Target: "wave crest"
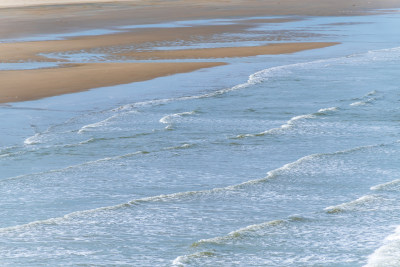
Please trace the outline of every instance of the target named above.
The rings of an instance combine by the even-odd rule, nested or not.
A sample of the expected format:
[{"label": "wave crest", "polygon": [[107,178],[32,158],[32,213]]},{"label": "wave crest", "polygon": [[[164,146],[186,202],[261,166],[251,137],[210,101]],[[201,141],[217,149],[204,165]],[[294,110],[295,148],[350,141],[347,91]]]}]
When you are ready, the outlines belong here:
[{"label": "wave crest", "polygon": [[328,107],[330,108],[326,108],[320,109],[314,113],[295,116],[290,119],[285,123],[279,127],[270,129],[263,132],[258,133],[254,134],[242,134],[238,135],[233,139],[239,139],[249,137],[255,137],[267,135],[280,133],[283,131],[288,130],[294,128],[297,124],[297,122],[309,119],[314,119],[318,116],[323,116],[328,114],[339,110],[339,108],[337,107]]},{"label": "wave crest", "polygon": [[400,226],[398,226],[394,233],[385,238],[383,245],[374,251],[375,252],[368,257],[368,263],[363,267],[391,267],[400,266]]},{"label": "wave crest", "polygon": [[375,195],[365,195],[353,201],[352,201],[338,205],[325,208],[325,211],[330,214],[342,213],[343,212],[349,211],[368,210],[374,210],[378,208],[374,205],[372,208],[371,204],[375,204],[383,200],[383,198]]},{"label": "wave crest", "polygon": [[398,179],[385,183],[381,184],[371,187],[370,189],[374,191],[400,191],[400,179]]}]

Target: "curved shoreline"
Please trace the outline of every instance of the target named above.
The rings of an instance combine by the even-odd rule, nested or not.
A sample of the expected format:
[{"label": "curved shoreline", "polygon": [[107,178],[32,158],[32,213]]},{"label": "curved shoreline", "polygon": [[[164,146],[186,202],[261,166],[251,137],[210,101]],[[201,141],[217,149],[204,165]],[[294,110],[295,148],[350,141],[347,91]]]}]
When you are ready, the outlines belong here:
[{"label": "curved shoreline", "polygon": [[[6,26],[0,28],[0,40],[9,40],[33,36],[42,36],[94,29],[119,29],[115,33],[90,36],[77,35],[60,40],[7,42],[0,43],[0,63],[49,62],[67,63],[67,67],[30,70],[10,71],[0,71],[0,80],[2,87],[0,94],[0,103],[32,100],[51,96],[88,90],[94,88],[147,80],[177,73],[193,71],[197,69],[222,65],[227,63],[209,62],[196,62],[196,59],[214,59],[292,53],[305,50],[326,47],[338,44],[333,42],[315,42],[317,36],[310,35],[307,30],[295,31],[287,29],[272,32],[251,30],[261,23],[284,23],[302,19],[302,16],[312,15],[319,16],[332,15],[367,14],[373,8],[400,7],[400,2],[393,0],[387,0],[371,3],[360,0],[338,1],[333,4],[329,1],[303,0],[300,6],[293,0],[283,2],[251,0],[247,1],[234,0],[229,2],[204,0],[196,1],[154,1],[124,0],[120,1],[98,0],[65,0],[61,1],[49,0],[5,0],[0,3],[0,25]],[[90,60],[86,62],[74,61],[57,57],[57,53],[71,54],[78,53],[97,53],[92,51],[100,51],[106,55],[106,59],[152,60],[156,59],[179,60],[194,59],[193,63],[186,62],[162,63],[158,62],[142,63],[95,63]],[[168,28],[160,27],[135,28],[122,30],[121,25],[137,25],[160,22],[164,23],[186,19],[196,20],[201,18],[204,22],[197,22],[190,26],[181,27],[174,25]],[[168,50],[177,45],[203,44],[212,44],[202,49]],[[226,24],[210,24],[207,19],[225,19]],[[239,42],[256,41],[255,46],[244,47]],[[226,43],[228,47],[213,47],[217,42]],[[258,34],[257,37],[246,37],[247,33]],[[264,18],[254,19],[261,14]],[[285,14],[286,17],[272,17]],[[271,44],[277,41],[282,43]]]}]

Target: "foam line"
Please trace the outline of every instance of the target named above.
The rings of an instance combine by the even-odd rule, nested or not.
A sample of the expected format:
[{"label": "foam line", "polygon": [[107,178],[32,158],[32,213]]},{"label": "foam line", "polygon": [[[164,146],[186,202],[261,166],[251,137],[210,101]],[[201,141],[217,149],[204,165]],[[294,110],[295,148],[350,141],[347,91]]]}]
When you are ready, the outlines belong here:
[{"label": "foam line", "polygon": [[398,179],[385,183],[381,184],[371,187],[370,189],[374,191],[399,191],[400,189],[400,179]]},{"label": "foam line", "polygon": [[348,105],[352,106],[362,106],[370,104],[374,102],[379,99],[376,97],[372,97],[378,94],[378,91],[376,90],[372,90],[374,91],[369,92],[365,95],[363,97],[359,98],[359,101],[352,102],[352,103]]},{"label": "foam line", "polygon": [[229,88],[222,89],[212,92],[204,94],[191,96],[185,96],[176,98],[162,99],[158,99],[140,102],[128,104],[112,109],[112,111],[130,110],[135,108],[149,106],[165,104],[170,102],[177,101],[184,101],[196,99],[208,98],[217,96],[225,94],[234,91],[250,87],[252,85],[261,83],[278,74],[286,71],[286,70],[291,68],[302,67],[310,65],[325,63],[330,61],[334,62],[342,59],[346,59],[346,57],[342,57],[340,58],[326,59],[300,63],[297,63],[279,66],[267,68],[256,72],[248,76],[247,81]]},{"label": "foam line", "polygon": [[168,124],[172,123],[174,119],[183,117],[192,115],[196,113],[196,111],[189,111],[191,112],[186,112],[178,113],[167,115],[163,117],[159,120],[159,122],[164,124]]},{"label": "foam line", "polygon": [[[266,178],[251,180],[238,184],[225,187],[209,189],[210,190],[193,191],[181,192],[170,194],[165,194],[137,199],[124,203],[112,206],[103,207],[82,211],[73,212],[62,217],[48,219],[10,227],[0,228],[0,233],[3,232],[23,229],[42,224],[54,224],[63,222],[63,221],[72,219],[79,216],[105,211],[115,210],[135,206],[141,204],[157,202],[165,202],[179,200],[190,197],[215,194],[222,192],[233,191],[241,189],[248,186],[251,186],[266,182],[271,179],[276,177],[283,172],[289,170],[293,167],[303,163],[303,162],[324,156],[331,156],[343,154],[346,154],[365,149],[382,146],[382,144],[375,145],[363,146],[331,153],[312,154],[301,158],[291,163],[286,164],[279,168],[268,172]],[[49,171],[48,173],[61,171],[79,166],[96,162],[106,161],[118,158],[128,157],[134,155],[147,153],[142,151],[137,152],[121,156],[110,158],[106,158],[78,165],[73,166],[60,170]],[[8,178],[7,180],[15,179],[25,177],[30,175],[25,175],[12,178]]]},{"label": "foam line", "polygon": [[[110,112],[116,112],[135,109],[136,108],[148,106],[160,105],[176,101],[183,101],[213,97],[225,94],[232,91],[243,89],[256,84],[263,82],[276,75],[289,69],[323,64],[347,62],[350,57],[352,61],[369,59],[371,56],[375,58],[377,53],[386,52],[399,52],[400,48],[396,46],[396,48],[369,51],[363,54],[355,54],[350,56],[326,59],[291,64],[267,68],[249,75],[247,82],[231,87],[200,95],[190,96],[185,96],[176,98],[158,99],[127,104],[110,110],[102,111],[99,113]],[[82,133],[88,129],[103,126],[119,115],[114,115],[104,120],[96,123],[85,125],[77,133]],[[359,101],[351,104],[350,105],[356,106],[376,100],[375,98],[371,98],[371,96],[376,95],[378,91],[373,91],[368,93],[365,97],[370,97],[366,102]],[[277,128],[278,129],[273,129],[257,134],[251,134],[247,136],[257,136],[272,133],[282,128]],[[40,134],[35,137],[25,139],[26,145],[37,143],[36,139]],[[334,111],[338,108],[330,108],[321,110],[328,111]],[[289,127],[290,127],[290,121],[288,121],[287,125],[283,125],[283,128]],[[314,114],[308,114],[300,116],[311,116]],[[241,137],[245,137],[248,135],[244,135]],[[73,119],[69,120],[73,122]]]},{"label": "foam line", "polygon": [[39,133],[37,133],[33,136],[29,137],[24,140],[24,145],[30,145],[39,143],[41,142],[37,139],[39,138],[41,134]]},{"label": "foam line", "polygon": [[200,252],[188,255],[180,256],[179,256],[175,259],[172,262],[172,266],[182,267],[186,265],[185,264],[190,262],[191,259],[216,256],[216,253],[209,251],[202,251],[204,252]]},{"label": "foam line", "polygon": [[249,137],[253,137],[262,136],[270,134],[274,134],[282,132],[282,131],[290,129],[294,127],[298,121],[317,118],[315,117],[320,116],[328,115],[329,113],[338,111],[340,109],[337,107],[330,107],[328,108],[324,108],[320,109],[316,112],[311,114],[307,114],[295,116],[291,118],[285,123],[279,127],[270,129],[259,133],[253,134],[241,134],[236,136],[235,139],[239,139]]},{"label": "foam line", "polygon": [[130,153],[122,155],[111,157],[102,158],[97,160],[91,161],[69,166],[64,168],[46,171],[42,172],[26,174],[13,177],[6,178],[0,180],[0,183],[8,181],[21,179],[33,176],[46,175],[44,174],[58,173],[66,171],[84,166],[90,165],[98,163],[105,162],[127,158],[137,155],[143,154],[147,154],[150,152],[144,151],[138,151],[136,152]]},{"label": "foam line", "polygon": [[223,244],[230,241],[231,240],[236,240],[249,235],[253,235],[258,231],[266,228],[279,226],[284,224],[288,222],[284,220],[272,220],[274,221],[265,222],[263,223],[250,225],[231,232],[224,236],[222,236],[206,239],[202,239],[192,244],[191,247],[198,247],[202,245],[209,244]]},{"label": "foam line", "polygon": [[[275,75],[292,68],[304,67],[323,64],[326,65],[337,63],[346,62],[350,59],[354,62],[373,59],[376,60],[376,56],[381,53],[394,52],[400,52],[400,47],[395,47],[395,48],[376,50],[372,50],[362,54],[356,54],[348,56],[304,62],[297,63],[267,68],[249,75],[247,82],[231,87],[200,95],[190,96],[185,96],[176,98],[162,99],[157,99],[146,101],[128,104],[109,110],[99,112],[101,113],[108,112],[117,112],[147,106],[160,105],[175,101],[184,101],[218,96],[233,91],[246,88],[253,85],[263,82],[267,80]],[[109,122],[113,118],[113,116],[100,122],[83,126],[77,133],[81,133],[88,129],[102,126],[101,124]],[[27,138],[26,143],[27,145],[35,143],[34,138],[31,139]],[[374,91],[368,93],[365,97],[370,97],[376,94],[378,92],[374,90]],[[267,134],[270,132],[268,131],[259,134],[251,135],[249,136],[255,136]],[[360,103],[355,102],[349,105],[364,105],[359,101]],[[369,101],[375,101],[372,97]],[[75,119],[73,118],[68,121],[71,122]],[[382,60],[386,60],[383,57]],[[388,58],[389,61],[392,58]],[[98,111],[93,113],[99,113]]]},{"label": "foam line", "polygon": [[341,213],[341,212],[357,210],[368,205],[372,203],[375,203],[383,200],[384,199],[380,197],[375,195],[365,195],[355,200],[345,203],[339,204],[341,205],[332,206],[325,208],[325,211],[330,214]]},{"label": "foam line", "polygon": [[80,134],[91,129],[92,129],[108,125],[110,122],[111,121],[119,116],[119,114],[117,114],[110,116],[110,117],[98,122],[86,125],[80,128],[80,130],[76,133]]},{"label": "foam line", "polygon": [[397,227],[394,233],[386,237],[384,241],[382,246],[375,250],[368,258],[367,264],[363,267],[395,267],[400,266],[400,226]]}]

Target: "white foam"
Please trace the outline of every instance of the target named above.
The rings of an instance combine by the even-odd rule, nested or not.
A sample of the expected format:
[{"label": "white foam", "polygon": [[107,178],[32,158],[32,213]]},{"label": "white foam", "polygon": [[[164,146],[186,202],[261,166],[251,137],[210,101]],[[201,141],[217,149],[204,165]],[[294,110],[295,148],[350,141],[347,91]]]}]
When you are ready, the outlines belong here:
[{"label": "white foam", "polygon": [[0,158],[6,158],[12,156],[23,154],[27,153],[26,152],[26,150],[17,150],[21,148],[20,146],[10,146],[12,147],[7,147],[0,150]]},{"label": "white foam", "polygon": [[398,179],[385,183],[381,184],[371,187],[370,189],[374,191],[399,191],[400,189],[400,179]]},{"label": "white foam", "polygon": [[316,117],[315,114],[306,114],[304,115],[300,115],[293,117],[290,119],[284,124],[279,127],[270,129],[262,132],[261,133],[251,134],[241,134],[236,136],[236,138],[253,137],[266,135],[271,134],[275,134],[280,132],[284,130],[287,130],[293,128],[296,124],[297,121],[309,119],[313,119]]},{"label": "white foam", "polygon": [[306,161],[308,161],[325,154],[311,154],[313,155],[308,155],[301,158],[293,162],[289,163],[286,164],[281,167],[268,172],[266,177],[259,179],[250,180],[239,184],[227,187],[231,190],[238,189],[239,189],[246,186],[253,185],[266,182],[267,181],[281,174]]},{"label": "white foam", "polygon": [[369,256],[367,264],[363,267],[396,267],[400,266],[400,226],[398,226],[394,233],[385,238],[383,245],[374,251],[374,253]]},{"label": "white foam", "polygon": [[351,153],[359,151],[376,147],[380,147],[388,144],[377,144],[375,145],[369,145],[357,147],[345,150],[338,151],[330,153],[318,153],[305,156],[293,162],[285,164],[281,167],[268,172],[266,177],[261,179],[256,179],[244,182],[244,183],[226,187],[231,190],[238,189],[245,186],[263,183],[285,172],[290,170],[299,165],[305,162],[322,157],[327,156],[334,156],[338,155]]},{"label": "white foam", "polygon": [[187,257],[190,255],[185,255],[183,256],[179,256],[172,261],[172,266],[174,266],[183,267],[187,260]]},{"label": "white foam", "polygon": [[[334,156],[334,155],[350,153],[364,149],[373,147],[382,146],[382,144],[375,145],[363,146],[345,150],[329,153],[314,154],[305,156],[293,162],[286,164],[279,168],[269,171],[266,177],[259,179],[250,180],[239,184],[219,188],[215,188],[207,190],[181,192],[170,194],[165,194],[137,199],[124,203],[112,206],[102,207],[94,209],[74,212],[61,217],[38,221],[36,221],[26,224],[2,228],[0,228],[0,233],[2,232],[13,231],[27,228],[38,225],[49,224],[55,224],[63,222],[66,220],[70,220],[78,216],[85,216],[83,215],[104,211],[114,210],[144,203],[172,201],[188,197],[192,197],[206,195],[214,194],[222,192],[238,190],[244,187],[263,183],[287,171],[289,171],[294,167],[307,161],[324,156]],[[62,171],[80,166],[106,161],[113,160],[140,154],[145,154],[149,152],[138,151],[136,152],[120,156],[105,158],[68,167],[63,169],[50,171],[44,173],[49,173]],[[368,201],[369,196],[366,196],[354,201],[355,203]],[[1,180],[3,181],[13,179],[17,179],[30,176],[31,174]]]},{"label": "white foam", "polygon": [[351,211],[363,209],[371,210],[375,210],[377,208],[376,205],[371,206],[369,205],[374,204],[384,199],[375,195],[365,195],[353,201],[334,206],[330,206],[324,209],[329,213],[337,213],[347,211]]},{"label": "white foam", "polygon": [[225,236],[216,237],[207,239],[202,239],[192,244],[192,247],[197,247],[204,244],[222,244],[242,237],[245,235],[252,235],[256,233],[258,231],[262,230],[266,228],[278,226],[283,224],[287,221],[281,220],[273,220],[275,221],[270,221],[258,224],[256,224],[250,225],[240,229],[233,231],[229,233]]},{"label": "white foam", "polygon": [[[239,84],[235,86],[200,95],[177,97],[179,98],[156,99],[128,104],[112,109],[111,111],[129,110],[134,108],[164,104],[169,102],[190,100],[213,97],[237,90],[243,89],[248,87],[265,81],[274,76],[287,73],[290,69],[297,68],[311,67],[315,66],[317,67],[323,64],[323,66],[329,66],[330,64],[347,62],[351,59],[351,62],[361,62],[366,60],[370,60],[369,56],[374,53],[379,53],[396,52],[400,51],[400,46],[395,48],[372,51],[362,54],[353,54],[355,55],[341,57],[304,62],[272,67],[264,69],[249,75],[248,80],[244,83]],[[373,91],[368,94],[373,95],[377,92]]]},{"label": "white foam", "polygon": [[181,149],[185,149],[193,147],[195,145],[186,143],[185,144],[178,146],[168,147],[164,149],[166,150],[170,150]]},{"label": "white foam", "polygon": [[289,126],[287,127],[294,125],[295,122],[299,120],[310,119],[315,118],[316,117],[312,114],[305,114],[307,115],[302,115],[296,116],[290,119],[286,124],[287,125]]},{"label": "white foam", "polygon": [[299,67],[322,62],[326,60],[320,60],[316,61],[302,63],[298,63],[273,67],[262,70],[249,75],[248,80],[244,83],[239,84],[229,88],[222,89],[212,92],[204,94],[191,96],[186,96],[175,98],[162,99],[158,99],[128,104],[119,107],[112,110],[113,111],[129,110],[135,108],[147,106],[159,105],[171,102],[180,101],[184,101],[196,99],[207,98],[213,97],[225,94],[234,91],[242,89],[247,88],[252,85],[258,84],[267,80],[271,77],[273,77],[281,73],[286,73],[287,69],[295,67]]},{"label": "white foam", "polygon": [[319,109],[317,113],[322,113],[333,112],[338,111],[339,108],[337,107],[328,107],[330,108],[325,108]]},{"label": "white foam", "polygon": [[192,115],[196,113],[196,111],[189,111],[191,112],[186,112],[178,113],[167,115],[163,117],[159,120],[159,122],[164,124],[168,124],[172,123],[174,119],[179,118],[186,116]]},{"label": "white foam", "polygon": [[100,212],[116,210],[129,207],[140,204],[152,202],[163,202],[178,199],[184,197],[207,193],[214,190],[207,190],[203,191],[182,192],[173,194],[165,195],[160,195],[151,197],[147,197],[130,201],[126,203],[118,204],[113,206],[109,206],[103,207],[87,210],[73,212],[60,217],[53,218],[42,220],[35,221],[25,224],[13,226],[8,227],[0,228],[0,233],[14,231],[18,231],[33,227],[45,225],[54,225],[61,224],[67,221],[73,220],[74,218],[81,217],[86,215],[93,214]]},{"label": "white foam", "polygon": [[186,264],[190,263],[191,260],[198,258],[211,257],[217,255],[213,252],[207,251],[202,251],[204,252],[200,252],[188,255],[180,256],[179,256],[172,261],[172,266],[175,266],[182,267]]},{"label": "white foam", "polygon": [[223,188],[217,188],[212,190],[197,191],[174,193],[176,194],[161,195],[133,200],[129,202],[116,205],[81,211],[73,212],[65,215],[61,217],[51,218],[50,219],[34,221],[26,224],[0,228],[0,233],[14,231],[18,231],[37,226],[48,225],[53,225],[60,224],[67,221],[72,220],[73,218],[104,211],[110,211],[130,207],[133,205],[152,202],[164,202],[179,199],[183,197],[193,196],[201,194],[207,194],[214,191],[223,190]]},{"label": "white foam", "polygon": [[78,132],[78,134],[82,134],[82,133],[91,129],[92,129],[105,126],[109,124],[112,120],[119,116],[119,114],[115,114],[101,121],[94,123],[86,125],[82,127],[81,128]]},{"label": "white foam", "polygon": [[374,96],[378,94],[378,91],[376,90],[374,90],[369,92],[362,97],[360,101],[357,101],[350,104],[350,106],[363,106],[371,103],[377,100],[377,98],[376,97],[372,97],[370,96]]},{"label": "white foam", "polygon": [[25,139],[24,142],[25,145],[31,145],[40,143],[41,140],[40,139],[41,134],[40,133],[36,133],[35,135]]},{"label": "white foam", "polygon": [[356,101],[358,102],[354,102],[349,105],[351,106],[362,106],[367,104],[367,102],[363,101]]},{"label": "white foam", "polygon": [[41,176],[47,174],[58,173],[67,171],[73,169],[79,168],[81,167],[95,164],[105,162],[127,158],[138,155],[143,154],[147,154],[150,152],[144,151],[138,151],[126,154],[112,157],[107,157],[95,160],[73,165],[63,168],[46,171],[40,172],[21,175],[16,176],[7,178],[0,180],[0,184],[2,182],[27,178],[33,176]]},{"label": "white foam", "polygon": [[167,103],[175,100],[175,98],[171,98],[167,99],[158,99],[146,101],[139,102],[128,104],[112,109],[111,111],[115,112],[120,111],[130,110],[136,108],[148,106],[159,105]]},{"label": "white foam", "polygon": [[368,98],[368,99],[360,101],[357,101],[350,104],[350,106],[362,106],[373,103],[374,102],[378,99],[376,98]]},{"label": "white foam", "polygon": [[315,119],[318,116],[325,115],[325,114],[338,111],[340,109],[337,107],[330,107],[328,108],[324,108],[320,109],[316,112],[311,114],[307,114],[295,116],[290,119],[285,123],[279,127],[270,129],[259,133],[253,134],[241,134],[236,136],[235,138],[255,137],[260,136],[271,134],[276,134],[281,132],[284,130],[292,129],[295,125],[296,127],[296,122],[303,120],[311,119]]},{"label": "white foam", "polygon": [[377,90],[373,90],[373,91],[367,93],[366,96],[370,96],[375,95],[379,92]]}]

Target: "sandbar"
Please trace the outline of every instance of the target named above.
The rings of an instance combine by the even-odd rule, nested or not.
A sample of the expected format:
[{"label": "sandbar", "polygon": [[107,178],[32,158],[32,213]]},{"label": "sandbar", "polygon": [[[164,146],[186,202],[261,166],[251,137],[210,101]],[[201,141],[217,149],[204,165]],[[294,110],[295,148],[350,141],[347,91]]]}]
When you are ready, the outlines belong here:
[{"label": "sandbar", "polygon": [[200,26],[195,27],[136,29],[131,31],[113,34],[108,34],[96,36],[82,36],[70,38],[63,40],[35,41],[25,42],[20,42],[0,43],[0,62],[17,62],[30,60],[39,61],[51,61],[51,59],[38,54],[44,54],[62,52],[101,49],[105,52],[113,51],[113,47],[121,48],[141,45],[152,47],[155,43],[176,42],[180,42],[184,41],[191,42],[197,42],[200,40],[210,40],[215,34],[230,33],[239,33],[250,27],[248,24],[236,24],[234,25]]},{"label": "sandbar", "polygon": [[322,48],[339,44],[334,42],[306,42],[304,43],[277,43],[264,46],[236,47],[207,48],[203,49],[168,50],[160,51],[138,52],[120,53],[120,55],[129,58],[144,60],[177,59],[199,59],[220,58],[243,57],[247,57],[261,55],[272,55],[292,53],[312,49]]},{"label": "sandbar", "polygon": [[200,69],[224,65],[226,63],[214,62],[191,62],[187,63],[103,63],[71,64],[65,65],[59,68],[54,68],[26,70],[0,71],[0,82],[1,86],[0,95],[0,103],[34,100],[37,99],[69,93],[84,91],[89,89],[129,83],[148,80],[159,77],[180,73],[189,72]]},{"label": "sandbar", "polygon": [[[0,103],[32,100],[52,96],[83,91],[95,88],[142,81],[173,74],[193,71],[198,69],[218,66],[226,64],[221,62],[191,62],[165,63],[156,62],[152,63],[98,63],[76,64],[66,64],[59,68],[38,69],[32,70],[4,71],[0,71],[0,82],[1,86],[0,95]],[[143,59],[172,59],[205,58],[244,57],[266,54],[273,54],[292,53],[309,49],[315,49],[335,45],[338,43],[283,43],[257,47],[234,47],[199,49],[140,52],[125,54],[121,54],[121,56]]]},{"label": "sandbar", "polygon": [[133,0],[120,1],[86,0],[1,0],[0,5],[0,38],[13,38],[25,34],[40,34],[66,32],[85,29],[95,29],[114,26],[158,23],[182,20],[233,18],[243,17],[295,15],[300,16],[328,16],[361,15],[377,13],[376,9],[400,8],[400,2],[396,0],[381,0],[377,1],[357,0],[245,0],[218,1],[204,0],[185,0],[165,1],[149,0],[145,1]]}]

